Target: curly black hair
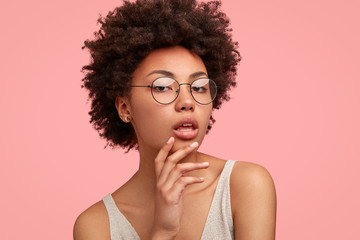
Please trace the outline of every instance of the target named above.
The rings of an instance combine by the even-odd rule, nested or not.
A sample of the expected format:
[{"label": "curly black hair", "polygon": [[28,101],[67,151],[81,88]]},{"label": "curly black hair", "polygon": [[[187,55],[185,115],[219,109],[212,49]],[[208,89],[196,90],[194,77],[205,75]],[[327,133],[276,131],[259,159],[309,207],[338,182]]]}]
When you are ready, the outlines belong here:
[{"label": "curly black hair", "polygon": [[[232,40],[228,17],[220,10],[221,2],[215,1],[199,3],[194,0],[139,0],[132,2],[125,0],[123,5],[108,13],[104,19],[101,15],[97,22],[102,26],[95,34],[95,40],[85,40],[83,48],[89,49],[92,59],[91,63],[81,68],[85,73],[82,86],[88,90],[91,102],[90,121],[101,137],[107,140],[105,148],[109,145],[113,147],[120,146],[128,150],[138,147],[136,135],[132,125],[124,123],[119,117],[115,105],[116,96],[129,96],[132,74],[142,60],[152,51],[159,48],[174,46],[183,46],[200,56],[207,69],[209,77],[215,81],[218,87],[217,96],[213,103],[213,108],[219,109],[223,101],[229,101],[228,90],[236,86],[236,66],[241,58],[237,49],[239,44]],[[216,120],[211,116],[208,132]]]}]

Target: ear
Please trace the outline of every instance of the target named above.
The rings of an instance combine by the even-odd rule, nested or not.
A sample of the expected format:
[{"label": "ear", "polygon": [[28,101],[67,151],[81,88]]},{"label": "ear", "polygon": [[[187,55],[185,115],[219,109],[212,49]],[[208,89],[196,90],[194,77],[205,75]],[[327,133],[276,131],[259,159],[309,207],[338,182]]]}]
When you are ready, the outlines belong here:
[{"label": "ear", "polygon": [[129,101],[127,98],[118,96],[115,100],[115,105],[118,112],[119,117],[121,118],[124,123],[128,122],[127,120],[126,122],[126,117],[130,118],[131,116],[131,110]]}]

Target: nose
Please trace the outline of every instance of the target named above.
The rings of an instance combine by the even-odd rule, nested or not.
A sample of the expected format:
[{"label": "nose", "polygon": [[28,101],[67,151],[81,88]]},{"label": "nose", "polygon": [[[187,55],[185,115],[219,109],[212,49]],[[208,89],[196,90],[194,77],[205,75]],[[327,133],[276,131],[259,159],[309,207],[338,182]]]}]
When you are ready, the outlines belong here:
[{"label": "nose", "polygon": [[[176,100],[176,104],[175,106],[177,111],[193,111],[195,106],[195,102],[190,92],[190,84],[186,83],[179,84],[180,86],[179,91],[180,91],[178,96]],[[180,87],[184,85],[185,85],[182,90]]]}]

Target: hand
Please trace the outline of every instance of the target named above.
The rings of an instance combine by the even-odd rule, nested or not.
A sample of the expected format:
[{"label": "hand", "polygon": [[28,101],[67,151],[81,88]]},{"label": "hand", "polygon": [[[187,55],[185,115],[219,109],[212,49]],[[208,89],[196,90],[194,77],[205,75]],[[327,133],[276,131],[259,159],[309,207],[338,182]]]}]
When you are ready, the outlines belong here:
[{"label": "hand", "polygon": [[199,143],[195,142],[188,146],[175,152],[168,156],[169,153],[174,144],[174,139],[172,136],[162,148],[155,159],[155,171],[157,179],[157,184],[155,196],[155,215],[153,227],[153,236],[167,236],[163,239],[170,239],[175,238],[180,228],[180,221],[182,213],[182,193],[186,186],[196,183],[202,183],[205,179],[197,177],[184,176],[184,173],[199,169],[206,169],[210,164],[206,162],[202,163],[177,163],[182,159],[195,150]]}]

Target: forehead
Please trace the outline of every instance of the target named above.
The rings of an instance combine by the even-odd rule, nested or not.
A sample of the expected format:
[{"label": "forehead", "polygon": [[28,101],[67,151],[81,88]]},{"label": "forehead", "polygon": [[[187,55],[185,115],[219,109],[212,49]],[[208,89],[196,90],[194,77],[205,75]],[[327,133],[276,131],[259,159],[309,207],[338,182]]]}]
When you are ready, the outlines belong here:
[{"label": "forehead", "polygon": [[144,78],[150,73],[158,70],[162,70],[170,72],[176,77],[188,77],[195,72],[201,71],[207,73],[206,68],[203,62],[199,56],[187,49],[180,46],[171,47],[158,49],[151,52],[139,65],[134,72],[133,76],[134,80]]}]

